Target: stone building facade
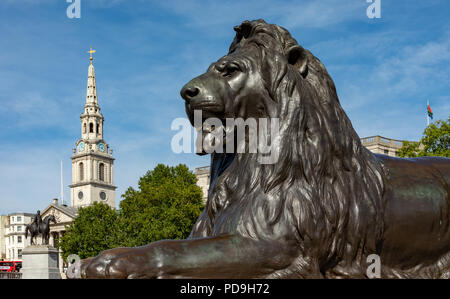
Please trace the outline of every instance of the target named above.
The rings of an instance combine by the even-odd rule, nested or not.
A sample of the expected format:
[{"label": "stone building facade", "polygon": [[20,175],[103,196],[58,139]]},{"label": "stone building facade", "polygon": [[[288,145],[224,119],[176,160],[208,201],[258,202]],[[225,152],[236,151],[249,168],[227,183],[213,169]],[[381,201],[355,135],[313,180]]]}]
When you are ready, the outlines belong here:
[{"label": "stone building facade", "polygon": [[25,247],[30,245],[31,242],[30,237],[25,238],[25,230],[27,224],[31,223],[32,218],[33,214],[25,213],[13,213],[8,215],[4,228],[5,228],[5,235],[4,239],[5,245],[5,260],[14,261],[22,261],[22,252]]},{"label": "stone building facade", "polygon": [[197,185],[201,188],[203,193],[203,197],[202,199],[204,203],[206,203],[208,195],[209,186],[210,182],[210,167],[208,166],[204,166],[206,167],[202,167],[196,168],[194,173],[197,178]]},{"label": "stone building facade", "polygon": [[398,150],[402,147],[403,141],[399,140],[391,139],[377,135],[375,136],[365,137],[361,139],[363,145],[373,153],[383,154],[395,157],[398,156]]},{"label": "stone building facade", "polygon": [[5,245],[6,239],[5,241],[6,226],[8,222],[8,216],[2,215],[0,215],[0,261],[5,260],[6,258],[6,243]]},{"label": "stone building facade", "polygon": [[[52,203],[43,210],[41,214],[42,219],[50,215],[54,216],[56,220],[57,224],[51,223],[50,226],[50,237],[49,244],[56,248],[57,248],[58,244],[58,240],[65,234],[66,230],[66,226],[70,225],[74,221],[78,214],[78,208],[59,203],[57,199],[53,199]],[[67,266],[67,262],[62,259],[62,254],[61,249],[58,256],[58,267],[63,274]]]}]

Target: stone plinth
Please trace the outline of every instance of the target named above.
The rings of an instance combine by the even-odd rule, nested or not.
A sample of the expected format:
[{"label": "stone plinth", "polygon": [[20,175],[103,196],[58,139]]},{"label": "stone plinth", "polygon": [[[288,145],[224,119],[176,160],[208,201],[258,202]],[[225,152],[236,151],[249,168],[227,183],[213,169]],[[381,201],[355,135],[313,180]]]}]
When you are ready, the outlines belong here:
[{"label": "stone plinth", "polygon": [[61,277],[60,272],[58,266],[58,250],[54,248],[47,245],[34,245],[26,247],[22,252],[23,264],[21,271],[19,271],[23,273],[22,279],[60,279]]}]

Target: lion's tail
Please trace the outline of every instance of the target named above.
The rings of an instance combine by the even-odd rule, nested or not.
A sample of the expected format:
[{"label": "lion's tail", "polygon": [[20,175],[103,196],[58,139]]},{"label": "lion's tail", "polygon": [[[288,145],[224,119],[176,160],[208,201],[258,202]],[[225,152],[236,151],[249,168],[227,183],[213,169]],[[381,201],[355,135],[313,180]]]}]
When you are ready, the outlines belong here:
[{"label": "lion's tail", "polygon": [[25,238],[26,240],[28,236],[29,226],[29,225],[26,225],[25,232]]}]

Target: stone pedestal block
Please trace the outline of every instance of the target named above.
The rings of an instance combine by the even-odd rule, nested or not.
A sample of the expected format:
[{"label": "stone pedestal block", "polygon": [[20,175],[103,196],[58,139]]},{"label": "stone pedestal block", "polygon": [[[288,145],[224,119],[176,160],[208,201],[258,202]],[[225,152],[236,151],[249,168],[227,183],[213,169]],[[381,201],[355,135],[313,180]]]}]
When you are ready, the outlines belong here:
[{"label": "stone pedestal block", "polygon": [[23,273],[22,279],[61,279],[60,272],[58,266],[58,249],[51,247],[47,245],[33,245],[27,247],[22,251],[23,265],[21,271],[19,271]]}]

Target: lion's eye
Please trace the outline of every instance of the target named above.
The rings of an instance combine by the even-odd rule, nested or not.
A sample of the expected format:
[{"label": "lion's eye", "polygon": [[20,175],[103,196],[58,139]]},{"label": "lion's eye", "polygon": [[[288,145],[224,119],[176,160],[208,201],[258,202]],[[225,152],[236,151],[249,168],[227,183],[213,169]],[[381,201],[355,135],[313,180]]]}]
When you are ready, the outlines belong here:
[{"label": "lion's eye", "polygon": [[233,64],[231,64],[226,66],[221,76],[228,77],[232,75],[236,72],[240,71],[240,69],[237,65]]}]

